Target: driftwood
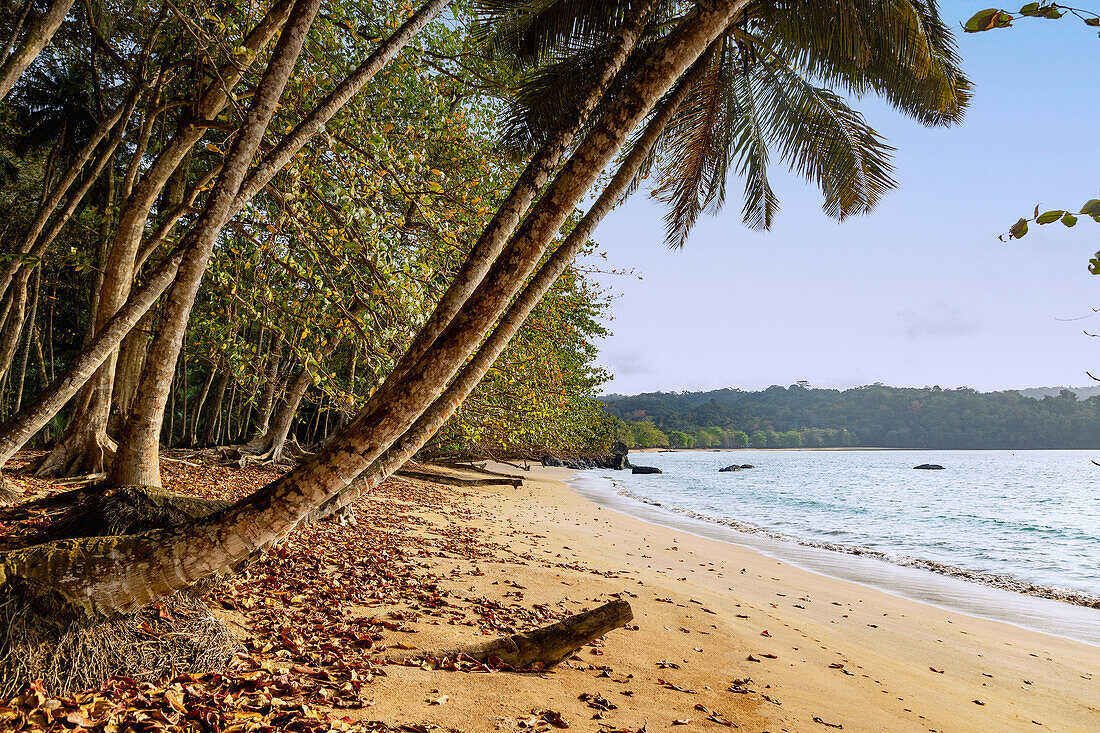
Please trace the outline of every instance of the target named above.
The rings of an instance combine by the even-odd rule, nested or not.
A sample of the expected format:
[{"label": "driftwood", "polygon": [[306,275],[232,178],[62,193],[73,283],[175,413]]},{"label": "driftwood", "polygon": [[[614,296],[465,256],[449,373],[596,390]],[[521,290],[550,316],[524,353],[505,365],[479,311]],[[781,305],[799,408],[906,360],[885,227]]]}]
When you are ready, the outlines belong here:
[{"label": "driftwood", "polygon": [[396,475],[419,480],[462,487],[473,487],[499,485],[510,485],[516,487],[522,486],[523,479],[517,478],[510,478],[506,477],[478,479],[466,479],[442,474],[405,470],[397,470]]},{"label": "driftwood", "polygon": [[480,464],[451,462],[432,462],[432,465],[436,465],[457,470],[463,470],[485,475],[496,477],[502,477],[522,480],[524,477],[519,475],[499,472],[487,469],[484,463]]},{"label": "driftwood", "polygon": [[615,600],[595,608],[563,619],[535,630],[472,645],[435,651],[413,651],[390,661],[402,661],[413,657],[452,658],[460,655],[482,662],[493,660],[517,668],[550,667],[564,660],[587,643],[629,623],[634,617],[629,603],[624,600]]}]

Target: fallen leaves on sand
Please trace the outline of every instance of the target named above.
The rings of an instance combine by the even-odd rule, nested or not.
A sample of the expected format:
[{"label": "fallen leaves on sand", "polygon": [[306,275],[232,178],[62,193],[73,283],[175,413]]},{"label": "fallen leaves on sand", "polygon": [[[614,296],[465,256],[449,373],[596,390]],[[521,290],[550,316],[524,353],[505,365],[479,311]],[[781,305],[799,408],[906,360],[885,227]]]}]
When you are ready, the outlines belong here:
[{"label": "fallen leaves on sand", "polygon": [[520,728],[535,730],[540,731],[548,730],[550,726],[563,729],[570,726],[563,718],[560,712],[552,710],[532,709],[531,715],[521,719],[518,724]]}]

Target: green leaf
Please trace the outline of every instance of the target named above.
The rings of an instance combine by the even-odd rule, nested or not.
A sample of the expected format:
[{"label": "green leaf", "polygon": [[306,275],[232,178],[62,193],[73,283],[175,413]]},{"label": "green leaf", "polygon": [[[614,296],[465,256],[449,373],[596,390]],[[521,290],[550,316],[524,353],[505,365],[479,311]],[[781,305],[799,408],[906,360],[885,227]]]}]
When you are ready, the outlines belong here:
[{"label": "green leaf", "polygon": [[1097,252],[1093,259],[1089,260],[1089,270],[1091,274],[1095,275],[1100,274],[1100,252]]},{"label": "green leaf", "polygon": [[1100,27],[1100,17],[1093,17],[1084,19],[1085,24],[1092,27]]},{"label": "green leaf", "polygon": [[1063,224],[1067,227],[1073,227],[1077,222],[1077,218],[1072,214],[1067,211],[1061,220]]},{"label": "green leaf", "polygon": [[989,30],[996,27],[997,20],[1002,13],[999,9],[993,8],[980,11],[971,17],[964,26],[964,30],[971,33]]},{"label": "green leaf", "polygon": [[1040,6],[1038,2],[1033,2],[1025,5],[1019,10],[1019,14],[1026,16],[1034,16],[1039,15],[1039,8]]},{"label": "green leaf", "polygon": [[1045,212],[1036,218],[1036,222],[1041,225],[1044,225],[1058,220],[1066,213],[1062,210],[1053,210]]},{"label": "green leaf", "polygon": [[1020,218],[1016,224],[1011,227],[1009,231],[1011,236],[1018,239],[1026,235],[1028,230],[1027,219]]},{"label": "green leaf", "polygon": [[1100,199],[1091,199],[1083,206],[1079,213],[1095,217],[1100,216]]},{"label": "green leaf", "polygon": [[1043,17],[1050,19],[1059,19],[1064,15],[1057,7],[1052,5],[1045,12]]}]

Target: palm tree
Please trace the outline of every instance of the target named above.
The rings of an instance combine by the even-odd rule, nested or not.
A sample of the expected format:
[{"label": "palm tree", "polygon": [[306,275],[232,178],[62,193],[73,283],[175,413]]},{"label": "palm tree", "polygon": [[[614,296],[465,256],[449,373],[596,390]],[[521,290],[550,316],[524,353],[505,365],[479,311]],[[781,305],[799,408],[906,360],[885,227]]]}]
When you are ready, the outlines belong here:
[{"label": "palm tree", "polygon": [[[725,202],[727,181],[734,171],[744,180],[743,221],[754,230],[770,228],[779,203],[768,181],[768,168],[774,156],[823,191],[825,212],[838,220],[869,212],[895,183],[891,176],[890,148],[845,98],[877,94],[924,125],[951,125],[961,119],[970,95],[970,83],[961,71],[953,37],[939,16],[935,0],[838,0],[815,2],[771,0],[756,3],[709,47],[703,67],[639,174],[655,181],[651,193],[667,206],[667,244],[682,247],[701,211],[719,212]],[[516,149],[528,148],[558,123],[556,118],[573,86],[566,81],[582,77],[616,4],[482,0],[491,10],[483,32],[494,47],[510,52],[531,72],[515,98],[505,139]],[[683,3],[665,2],[652,21],[648,41],[660,37]],[[568,18],[581,6],[581,21],[571,26]]]},{"label": "palm tree", "polygon": [[[635,128],[643,131],[585,225],[590,228],[631,185],[649,158],[674,160],[658,143],[663,139],[672,151],[682,129],[722,130],[722,125],[695,122],[706,80],[723,89],[733,46],[780,49],[782,39],[795,34],[768,30],[797,23],[796,11],[768,20],[783,9],[777,0],[697,0],[690,4],[656,0],[612,3],[595,0],[511,2],[483,0],[530,40],[534,57],[585,55],[597,79],[575,78],[560,89],[558,108],[540,116],[558,124],[528,127],[543,143],[533,162],[477,244],[462,271],[400,365],[349,424],[322,451],[246,499],[193,521],[141,534],[48,543],[0,555],[0,589],[49,589],[50,597],[91,612],[108,615],[142,606],[232,565],[279,538],[337,498],[362,474],[369,484],[382,479],[420,446],[468,393],[541,293],[554,282],[554,269],[569,261],[570,243],[546,258],[548,248],[572,210],[626,145]],[[863,70],[845,74],[853,88],[877,89],[879,68],[915,69],[924,57],[925,77],[941,73],[928,44],[933,34],[898,34],[893,45],[872,45],[864,58],[888,51],[897,62],[846,60],[833,66]],[[852,213],[873,204],[882,176],[836,176],[822,168],[831,154],[821,154],[804,167],[836,189],[837,210]],[[788,119],[804,125],[840,104],[804,101],[797,95],[775,100],[793,109],[777,112],[762,105],[772,103],[764,84],[754,97],[760,109],[757,130],[772,130]],[[803,70],[837,52],[822,45],[836,34],[823,30],[802,46],[790,41],[791,55]],[[866,8],[886,5],[869,0],[847,0],[835,17],[848,21],[879,17]],[[925,84],[898,78],[891,87],[899,100],[915,100]],[[713,182],[693,189],[707,193],[721,182],[708,168],[697,180]],[[949,92],[928,116],[947,115],[948,99],[966,100]],[[707,143],[705,151],[744,150],[739,134],[725,148]],[[732,124],[745,116],[723,96]],[[848,30],[839,36],[862,48],[854,39],[873,36]],[[801,147],[779,152],[799,161]],[[827,78],[825,61],[813,76]],[[769,72],[784,80],[781,65]],[[923,58],[911,49],[924,47]]]}]

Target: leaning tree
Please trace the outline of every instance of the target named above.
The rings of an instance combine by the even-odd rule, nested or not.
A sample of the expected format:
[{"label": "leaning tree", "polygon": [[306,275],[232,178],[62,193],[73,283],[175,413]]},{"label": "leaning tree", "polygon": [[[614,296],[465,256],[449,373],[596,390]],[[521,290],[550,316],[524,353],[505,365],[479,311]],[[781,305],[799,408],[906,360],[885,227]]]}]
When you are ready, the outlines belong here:
[{"label": "leaning tree", "polygon": [[[276,542],[300,524],[345,504],[389,475],[423,445],[472,390],[602,217],[651,165],[670,183],[657,189],[675,208],[674,234],[690,226],[693,211],[719,203],[727,170],[733,162],[750,181],[751,221],[766,221],[771,207],[761,174],[768,146],[825,190],[827,209],[843,215],[867,211],[890,182],[882,167],[881,145],[857,115],[815,83],[879,94],[927,124],[957,120],[966,100],[967,82],[957,69],[950,32],[937,16],[934,2],[869,0],[814,3],[774,0],[636,0],[632,2],[514,2],[483,0],[489,21],[499,32],[498,50],[510,49],[534,62],[531,85],[541,84],[538,68],[573,63],[579,51],[583,73],[555,95],[555,108],[526,115],[535,105],[517,103],[515,120],[528,131],[529,162],[393,371],[357,414],[323,450],[248,497],[143,531],[95,537],[57,539],[0,555],[0,591],[8,596],[5,613],[19,613],[24,636],[3,638],[9,654],[27,638],[118,623],[147,604],[182,594]],[[33,417],[65,398],[94,370],[155,298],[171,284],[144,375],[145,398],[136,397],[123,442],[150,456],[142,432],[157,422],[185,326],[215,239],[226,223],[300,148],[296,131],[251,165],[317,9],[316,0],[295,0],[202,212],[182,241],[108,319],[59,386],[25,412]],[[578,203],[622,153],[610,184],[564,242],[548,251]],[[377,70],[370,67],[300,123],[308,138]],[[7,458],[20,442],[19,427],[0,427],[0,457]]]}]

